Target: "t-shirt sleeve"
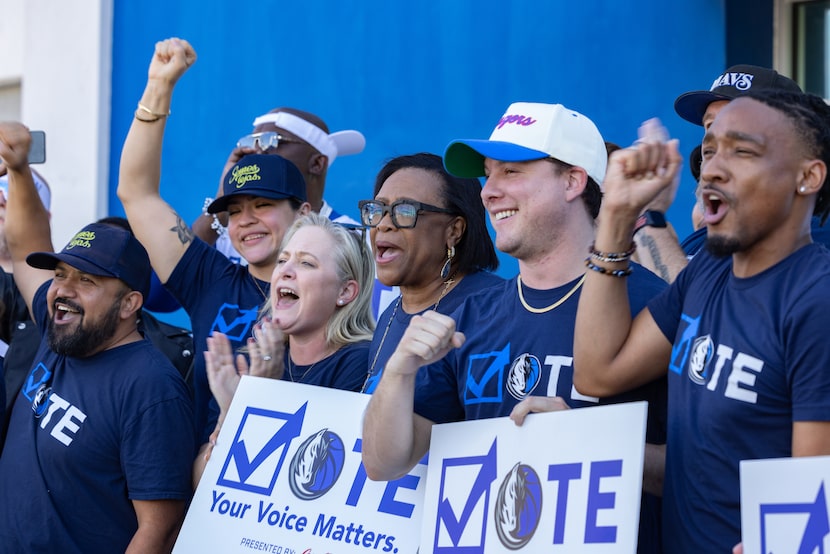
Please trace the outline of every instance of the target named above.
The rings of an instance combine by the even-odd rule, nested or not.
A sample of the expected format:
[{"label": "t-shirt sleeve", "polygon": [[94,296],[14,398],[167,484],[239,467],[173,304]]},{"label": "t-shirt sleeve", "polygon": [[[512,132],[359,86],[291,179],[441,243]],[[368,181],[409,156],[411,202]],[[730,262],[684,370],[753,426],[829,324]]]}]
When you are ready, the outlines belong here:
[{"label": "t-shirt sleeve", "polygon": [[127,422],[123,433],[121,454],[123,466],[127,481],[128,495],[131,500],[188,499],[192,491],[192,466],[195,443],[192,406],[183,381],[171,366],[169,376],[145,392],[155,395],[148,398],[158,398],[146,405],[131,421]]},{"label": "t-shirt sleeve", "polygon": [[435,363],[420,368],[416,376],[416,380],[414,400],[414,412],[435,423],[445,423],[465,420],[465,412],[459,400],[457,380],[455,376],[454,365],[456,358],[455,352],[451,351],[447,356]]},{"label": "t-shirt sleeve", "polygon": [[176,299],[189,314],[193,314],[203,300],[202,296],[217,282],[222,274],[227,271],[232,272],[236,271],[236,266],[214,248],[209,246],[200,239],[195,237],[174,269],[164,286]]},{"label": "t-shirt sleeve", "polygon": [[825,281],[820,281],[811,291],[801,290],[801,299],[788,313],[785,321],[784,342],[794,421],[830,421],[830,350],[828,346],[827,331],[830,327],[830,297],[827,293]]}]

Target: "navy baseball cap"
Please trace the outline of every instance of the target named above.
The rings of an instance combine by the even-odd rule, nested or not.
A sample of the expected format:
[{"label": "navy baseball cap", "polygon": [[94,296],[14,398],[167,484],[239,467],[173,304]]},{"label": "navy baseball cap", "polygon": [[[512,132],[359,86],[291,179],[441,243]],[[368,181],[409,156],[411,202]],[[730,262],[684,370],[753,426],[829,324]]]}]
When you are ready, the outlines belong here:
[{"label": "navy baseball cap", "polygon": [[117,278],[124,282],[130,289],[140,292],[146,298],[149,291],[151,272],[150,260],[146,251],[137,239],[127,230],[109,224],[93,223],[84,228],[73,237],[60,253],[46,252],[35,252],[28,255],[26,261],[30,266],[40,269],[54,270],[58,263],[62,262],[80,271],[93,275]]},{"label": "navy baseball cap", "polygon": [[715,101],[724,100],[730,101],[752,90],[759,90],[766,89],[790,91],[801,93],[801,89],[795,81],[778,73],[774,70],[757,66],[741,64],[730,67],[722,74],[715,79],[709,91],[695,91],[684,93],[676,99],[674,104],[675,110],[679,116],[688,121],[697,125],[703,125],[703,116],[709,104]]},{"label": "navy baseball cap", "polygon": [[246,195],[265,198],[276,199],[294,198],[302,202],[306,201],[306,184],[302,175],[299,170],[293,163],[278,155],[258,154],[253,154],[244,157],[228,171],[224,179],[223,188],[223,195],[212,202],[207,208],[207,212],[212,214],[226,211],[230,199],[235,195]]}]

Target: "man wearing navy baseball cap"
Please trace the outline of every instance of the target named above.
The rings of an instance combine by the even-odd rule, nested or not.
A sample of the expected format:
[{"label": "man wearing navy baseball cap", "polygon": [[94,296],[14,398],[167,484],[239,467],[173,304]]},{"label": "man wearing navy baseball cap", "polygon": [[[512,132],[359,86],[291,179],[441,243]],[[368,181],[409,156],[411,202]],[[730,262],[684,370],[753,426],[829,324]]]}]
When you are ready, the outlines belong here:
[{"label": "man wearing navy baseball cap", "polygon": [[192,490],[190,478],[194,442],[192,404],[185,382],[171,362],[138,331],[138,316],[150,283],[150,262],[146,251],[127,230],[103,224],[90,224],[75,235],[59,253],[52,253],[48,213],[39,197],[26,159],[30,142],[28,130],[18,123],[0,123],[0,155],[10,170],[6,230],[16,283],[42,336],[31,370],[15,399],[0,462],[0,540],[5,552],[28,552],[71,548],[78,552],[128,551],[134,549],[157,552],[170,551]]},{"label": "man wearing navy baseball cap", "polygon": [[[642,264],[671,283],[693,256],[699,252],[705,243],[707,232],[702,216],[702,199],[697,198],[692,215],[694,232],[680,241],[664,215],[674,200],[676,192],[676,188],[664,191],[649,205],[639,219],[635,231],[635,241],[638,247],[637,259]],[[801,89],[796,82],[772,69],[746,64],[733,65],[715,78],[709,90],[687,91],[676,98],[674,105],[676,113],[687,121],[708,130],[720,110],[734,99],[753,91],[764,90],[777,90],[801,93]],[[689,166],[696,184],[700,177],[701,155],[699,145],[690,153]],[[830,232],[820,226],[818,220],[813,220],[813,235],[819,242],[830,243]]]},{"label": "man wearing navy baseball cap", "polygon": [[[606,145],[596,125],[584,115],[559,104],[521,102],[510,105],[487,140],[459,140],[449,143],[443,159],[448,172],[461,177],[485,177],[481,196],[496,235],[495,246],[518,260],[519,276],[469,297],[450,317],[432,311],[414,317],[386,366],[365,414],[363,438],[363,461],[372,479],[392,479],[404,473],[426,454],[431,424],[510,415],[520,425],[528,412],[548,411],[635,400],[650,400],[648,444],[650,461],[662,459],[664,437],[661,430],[665,403],[665,381],[650,383],[624,394],[600,400],[579,394],[572,385],[573,328],[576,308],[586,271],[586,256],[593,241],[595,218],[599,210],[607,162]],[[647,494],[642,501],[639,552],[659,552],[659,498]],[[637,311],[665,285],[659,278],[637,266],[629,272],[633,311]],[[659,495],[663,465],[647,463],[645,489]],[[521,537],[522,546],[533,537],[533,533],[499,520],[499,536]],[[495,359],[495,365],[474,360]]]}]

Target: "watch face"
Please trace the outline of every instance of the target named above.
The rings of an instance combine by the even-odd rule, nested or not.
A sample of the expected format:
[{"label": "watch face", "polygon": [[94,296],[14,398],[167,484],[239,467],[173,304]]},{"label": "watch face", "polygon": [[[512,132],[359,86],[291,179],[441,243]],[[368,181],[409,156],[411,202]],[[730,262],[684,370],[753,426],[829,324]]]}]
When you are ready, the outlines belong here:
[{"label": "watch face", "polygon": [[667,225],[665,215],[661,212],[654,210],[649,210],[644,213],[645,219],[644,225],[648,226],[657,227],[666,227]]}]

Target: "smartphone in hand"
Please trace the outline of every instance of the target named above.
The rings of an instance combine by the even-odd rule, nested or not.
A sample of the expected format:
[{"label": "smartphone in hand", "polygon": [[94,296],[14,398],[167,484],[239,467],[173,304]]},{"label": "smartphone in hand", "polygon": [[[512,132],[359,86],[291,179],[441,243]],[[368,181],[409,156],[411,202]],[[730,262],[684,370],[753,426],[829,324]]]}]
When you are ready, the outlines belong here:
[{"label": "smartphone in hand", "polygon": [[30,131],[31,139],[31,143],[28,155],[28,164],[40,164],[45,163],[46,159],[45,132],[43,131]]}]

